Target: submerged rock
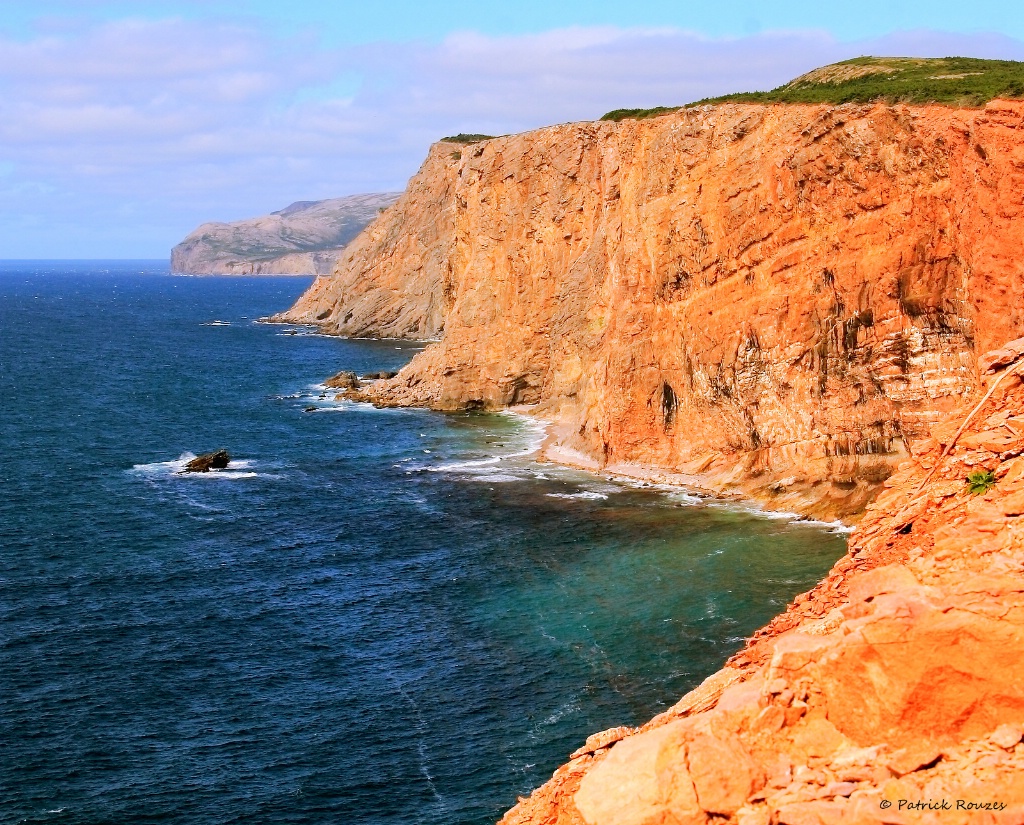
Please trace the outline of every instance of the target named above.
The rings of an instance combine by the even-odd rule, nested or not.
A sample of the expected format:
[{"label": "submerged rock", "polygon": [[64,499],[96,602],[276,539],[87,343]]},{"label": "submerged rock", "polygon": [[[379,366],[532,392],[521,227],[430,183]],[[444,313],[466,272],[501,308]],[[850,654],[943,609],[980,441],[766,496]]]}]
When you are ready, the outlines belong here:
[{"label": "submerged rock", "polygon": [[201,472],[207,472],[217,469],[223,469],[227,467],[230,461],[230,454],[225,450],[221,449],[216,451],[202,454],[189,461],[185,466],[182,472],[190,473]]},{"label": "submerged rock", "polygon": [[357,389],[361,386],[359,380],[355,373],[351,371],[344,370],[339,372],[325,381],[325,386],[336,389]]}]

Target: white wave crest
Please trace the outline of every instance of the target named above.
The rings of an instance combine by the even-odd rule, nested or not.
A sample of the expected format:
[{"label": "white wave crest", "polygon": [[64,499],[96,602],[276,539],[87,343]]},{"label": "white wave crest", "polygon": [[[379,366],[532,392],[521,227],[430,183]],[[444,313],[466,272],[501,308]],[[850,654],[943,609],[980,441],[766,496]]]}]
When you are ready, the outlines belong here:
[{"label": "white wave crest", "polygon": [[563,499],[588,500],[604,500],[608,498],[607,494],[595,491],[585,490],[575,493],[547,493],[547,497]]},{"label": "white wave crest", "polygon": [[[472,472],[480,468],[489,468],[499,463],[504,459],[514,457],[513,456],[492,456],[487,458],[447,463],[423,468],[429,472],[454,472],[467,471]],[[490,470],[484,470],[485,473]]]},{"label": "white wave crest", "polygon": [[515,482],[525,480],[522,476],[513,475],[509,473],[493,472],[495,473],[477,474],[473,474],[462,477],[466,480],[488,483],[500,483]]},{"label": "white wave crest", "polygon": [[674,492],[666,494],[666,498],[681,506],[693,506],[703,503],[704,499],[696,495],[684,492]]}]

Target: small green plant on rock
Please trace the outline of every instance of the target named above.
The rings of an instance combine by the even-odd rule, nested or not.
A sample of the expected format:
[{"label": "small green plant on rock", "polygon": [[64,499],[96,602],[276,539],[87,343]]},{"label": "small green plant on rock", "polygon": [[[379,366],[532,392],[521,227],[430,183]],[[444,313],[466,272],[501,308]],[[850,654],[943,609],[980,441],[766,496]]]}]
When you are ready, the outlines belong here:
[{"label": "small green plant on rock", "polygon": [[992,471],[984,470],[980,470],[971,473],[966,477],[971,494],[980,495],[989,491],[996,483],[995,475]]}]

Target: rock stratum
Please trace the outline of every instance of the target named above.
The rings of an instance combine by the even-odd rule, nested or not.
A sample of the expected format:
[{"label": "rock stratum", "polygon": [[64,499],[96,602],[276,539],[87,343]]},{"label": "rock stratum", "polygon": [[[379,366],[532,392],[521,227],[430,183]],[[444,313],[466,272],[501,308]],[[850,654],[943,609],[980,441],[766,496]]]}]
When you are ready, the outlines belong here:
[{"label": "rock stratum", "polygon": [[298,202],[270,215],[230,223],[214,222],[202,224],[171,250],[171,271],[180,274],[222,274],[235,275],[288,274],[321,274],[332,272],[344,247],[398,197],[396,193],[358,195],[327,200]]},{"label": "rock stratum", "polygon": [[[619,728],[594,735],[548,783],[505,815],[503,825],[622,825],[1024,822],[1024,400],[1021,361],[1024,212],[1024,103],[996,100],[975,110],[923,105],[716,105],[687,109],[650,120],[573,124],[462,146],[438,143],[401,199],[346,249],[332,277],[321,277],[280,320],[316,324],[331,333],[438,339],[397,374],[354,391],[377,404],[490,409],[523,404],[551,423],[547,456],[596,470],[681,482],[758,498],[771,507],[858,523],[847,554],[824,581],[759,633],[722,669],[671,709],[639,729]],[[907,808],[938,800],[951,809]]]}]

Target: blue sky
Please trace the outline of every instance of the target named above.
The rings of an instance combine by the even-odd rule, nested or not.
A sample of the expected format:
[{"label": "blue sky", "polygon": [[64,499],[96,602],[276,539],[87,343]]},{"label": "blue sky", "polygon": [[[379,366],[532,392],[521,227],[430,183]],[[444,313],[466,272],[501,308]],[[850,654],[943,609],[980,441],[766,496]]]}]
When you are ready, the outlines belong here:
[{"label": "blue sky", "polygon": [[919,28],[958,32],[992,31],[1024,39],[1024,18],[1017,3],[980,0],[975,2],[866,0],[847,2],[812,0],[787,0],[692,2],[667,2],[663,0],[590,0],[586,2],[553,2],[549,0],[521,0],[517,2],[408,2],[401,0],[353,2],[258,0],[179,0],[175,2],[104,2],[100,0],[43,0],[37,3],[6,2],[5,19],[26,31],[43,17],[91,17],[97,20],[114,20],[125,17],[221,19],[270,23],[277,30],[313,29],[331,43],[366,43],[384,40],[441,39],[452,31],[471,30],[490,35],[528,34],[573,26],[670,27],[696,31],[712,37],[749,35],[767,29],[824,29],[845,40],[873,37],[894,31]]},{"label": "blue sky", "polygon": [[230,220],[276,210],[295,200],[400,189],[418,166],[432,140],[458,131],[516,132],[550,123],[592,118],[613,107],[679,104],[711,94],[775,86],[815,66],[861,54],[967,55],[1024,59],[1024,5],[1006,2],[734,2],[659,2],[655,0],[519,3],[250,1],[104,2],[100,0],[5,0],[0,15],[0,257],[164,257],[175,242],[204,220]]}]

